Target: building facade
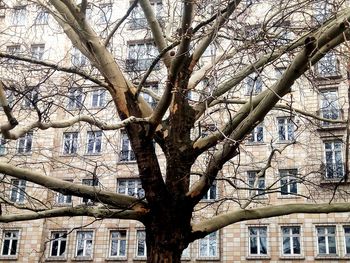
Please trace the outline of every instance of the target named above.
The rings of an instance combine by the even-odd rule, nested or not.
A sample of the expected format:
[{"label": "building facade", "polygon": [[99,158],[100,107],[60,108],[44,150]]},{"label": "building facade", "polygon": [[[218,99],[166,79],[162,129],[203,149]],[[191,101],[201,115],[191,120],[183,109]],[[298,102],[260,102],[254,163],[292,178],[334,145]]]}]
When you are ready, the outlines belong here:
[{"label": "building facade", "polygon": [[[349,201],[349,196],[346,176],[348,144],[347,120],[349,107],[346,47],[340,47],[326,55],[292,86],[291,91],[251,132],[241,144],[240,155],[225,166],[217,179],[197,207],[192,220],[196,222],[229,210],[283,204]],[[49,11],[31,1],[0,1],[0,21],[1,79],[6,85],[7,98],[19,123],[27,125],[39,119],[51,122],[87,115],[101,122],[115,123],[119,118],[109,93],[91,79],[100,77],[96,68],[68,39]],[[69,127],[53,129],[32,129],[16,140],[8,140],[2,137],[0,147],[1,161],[43,172],[48,176],[72,182],[136,197],[143,198],[144,194],[138,172],[134,153],[127,135],[123,129],[102,130],[83,122],[73,122]],[[350,222],[348,213],[328,214],[296,214],[233,224],[192,243],[183,253],[183,262],[329,262],[350,261]],[[145,230],[140,222],[129,220],[89,218],[81,217],[50,218],[31,221],[0,224],[0,262],[141,262],[146,260]],[[204,100],[212,95],[213,89],[231,75],[224,69],[230,66],[237,70],[250,63],[255,53],[260,53],[268,36],[261,21],[259,10],[272,10],[272,6],[259,1],[242,1],[240,7],[247,15],[237,18],[237,44],[243,38],[248,52],[227,62],[219,60],[226,51],[232,51],[233,42],[220,40],[212,42],[203,55],[196,70],[200,73],[213,64],[217,65],[207,76],[190,80],[191,90],[187,95],[191,104]],[[117,32],[111,36],[108,46],[117,61],[135,84],[139,83],[158,54],[145,17],[137,4]],[[3,214],[24,213],[38,207],[55,208],[79,206],[104,206],[98,201],[58,193],[24,180],[2,175],[0,196]],[[244,78],[233,90],[231,96],[239,101],[229,106],[229,110],[222,113],[216,109],[204,116],[193,130],[193,140],[207,136],[218,130],[242,104],[267,89],[281,78],[293,55],[288,54]],[[109,39],[114,24],[122,18],[132,3],[124,0],[91,2],[85,11],[87,19],[103,40]],[[167,34],[168,27],[175,28],[179,25],[182,3],[175,1],[171,3],[155,0],[150,2],[155,15]],[[297,28],[304,22],[299,12],[271,29],[275,35],[274,49],[289,44],[302,33]],[[160,61],[149,76],[141,95],[154,108],[166,82],[166,70]],[[325,5],[312,1],[305,7],[312,16],[312,22],[321,25],[335,11],[346,6],[338,1]],[[196,21],[211,15],[218,10],[214,4],[200,2]],[[203,169],[216,149],[212,147],[194,166],[193,182],[197,179],[195,171]],[[160,148],[156,145],[162,171],[167,167]],[[27,59],[44,62],[38,69],[28,63]],[[2,124],[6,119],[5,113],[1,112]]]}]

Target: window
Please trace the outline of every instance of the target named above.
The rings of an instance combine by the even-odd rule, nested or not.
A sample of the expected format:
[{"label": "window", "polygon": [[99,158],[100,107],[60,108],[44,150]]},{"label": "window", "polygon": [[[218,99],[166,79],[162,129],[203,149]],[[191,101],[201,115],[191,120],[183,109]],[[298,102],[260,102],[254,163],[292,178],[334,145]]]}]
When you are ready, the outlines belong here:
[{"label": "window", "polygon": [[17,153],[20,154],[30,154],[32,150],[32,142],[33,132],[27,132],[26,134],[18,139],[17,148]]},{"label": "window", "polygon": [[115,230],[110,232],[110,251],[109,256],[112,257],[126,257],[127,245],[127,234],[126,230]]},{"label": "window", "polygon": [[87,154],[96,154],[101,153],[102,147],[102,131],[90,131],[88,132],[87,133]]},{"label": "window", "polygon": [[282,118],[277,118],[278,126],[278,135],[279,141],[293,141],[294,139],[294,124],[291,118],[287,117],[280,117]]},{"label": "window", "polygon": [[[129,23],[130,29],[138,29],[147,28],[148,26],[147,20],[144,15],[144,13],[142,9],[139,5],[136,5],[134,9],[132,11],[130,15],[130,18]],[[161,16],[163,12],[163,7],[162,2],[156,1],[150,2],[150,3],[153,9],[155,15],[158,20],[161,20]]]},{"label": "window", "polygon": [[[320,93],[321,97],[321,106],[320,110],[321,114],[321,117],[327,119],[335,120],[340,118],[340,111],[339,107],[338,100],[337,90],[326,90],[328,91],[323,91]],[[324,125],[329,125],[329,122],[324,121],[326,122],[321,123]]]},{"label": "window", "polygon": [[25,198],[26,181],[25,180],[13,179],[11,181],[11,186],[10,199],[12,202],[19,203],[23,203]]},{"label": "window", "polygon": [[[95,179],[82,179],[82,184],[84,185],[91,186],[95,187],[99,185],[99,181],[96,177]],[[94,204],[94,201],[87,197],[83,197],[82,200],[83,203],[88,204]]]},{"label": "window", "polygon": [[246,78],[245,85],[246,86],[245,95],[255,95],[259,94],[262,90],[263,84],[262,80],[259,74],[255,73]]},{"label": "window", "polygon": [[25,92],[22,105],[22,108],[27,109],[33,109],[37,104],[39,100],[39,93],[37,88],[29,88],[29,90]]},{"label": "window", "polygon": [[127,161],[132,161],[136,160],[135,155],[131,147],[131,144],[127,134],[125,131],[122,131],[121,134],[121,146],[120,161],[124,162]]},{"label": "window", "polygon": [[344,233],[345,251],[346,255],[349,255],[350,253],[350,226],[345,226],[343,227]]},{"label": "window", "polygon": [[72,50],[72,54],[71,61],[72,65],[78,68],[87,66],[88,62],[88,61],[85,55],[83,55],[79,49],[75,47],[74,46]]},{"label": "window", "polygon": [[34,44],[32,45],[31,46],[31,57],[34,59],[38,60],[42,60],[43,58],[45,46],[44,44]]},{"label": "window", "polygon": [[18,252],[19,234],[19,230],[4,230],[3,233],[1,255],[4,256],[16,256]]},{"label": "window", "polygon": [[102,4],[99,6],[99,10],[98,15],[99,19],[98,23],[101,24],[106,24],[110,22],[111,22],[112,10],[112,4]]},{"label": "window", "polygon": [[279,170],[281,187],[281,195],[290,195],[297,194],[297,180],[296,178],[297,174],[297,170],[295,169],[289,169],[287,170]]},{"label": "window", "polygon": [[136,235],[136,257],[146,257],[147,250],[146,247],[146,232],[143,230],[137,230]]},{"label": "window", "polygon": [[202,55],[202,57],[215,57],[216,53],[216,47],[213,42],[212,44],[211,42]]},{"label": "window", "polygon": [[337,253],[336,246],[336,227],[334,226],[318,226],[320,227],[316,227],[317,236],[318,254],[319,255],[334,255]]},{"label": "window", "polygon": [[35,25],[43,25],[48,24],[49,12],[47,10],[40,6],[38,6],[37,15],[35,19]]},{"label": "window", "polygon": [[18,55],[21,51],[21,46],[19,45],[10,45],[12,46],[7,46],[7,48],[6,48],[8,53],[12,55]]},{"label": "window", "polygon": [[203,196],[202,200],[215,200],[217,197],[217,185],[216,181],[213,181],[213,183],[210,187],[207,193]]},{"label": "window", "polygon": [[12,26],[24,26],[26,22],[26,7],[24,6],[15,6],[13,10],[12,19]]},{"label": "window", "polygon": [[136,197],[141,198],[143,198],[145,195],[144,191],[141,184],[141,180],[139,179],[117,179],[117,193],[127,195]]},{"label": "window", "polygon": [[5,155],[6,153],[6,145],[7,143],[5,139],[1,136],[0,137],[0,155]]},{"label": "window", "polygon": [[276,67],[275,70],[275,77],[276,79],[280,79],[285,71],[286,71],[286,67]]},{"label": "window", "polygon": [[257,125],[254,129],[253,129],[249,138],[249,141],[252,142],[263,142],[264,140],[264,129],[262,124]]},{"label": "window", "polygon": [[316,65],[317,73],[320,77],[326,77],[339,76],[338,63],[336,56],[334,52],[329,52],[325,54],[323,58],[320,59]]},{"label": "window", "polygon": [[53,231],[55,232],[51,232],[50,243],[50,257],[63,257],[66,255],[67,235],[67,231]]},{"label": "window", "polygon": [[342,143],[339,139],[334,141],[330,141],[324,142],[325,152],[326,177],[328,179],[338,178],[342,178],[344,175],[342,156]]},{"label": "window", "polygon": [[[57,193],[56,198],[56,203],[60,205],[64,205],[71,204],[72,202],[72,196],[70,195],[65,195],[61,193]],[[70,182],[72,182],[72,180],[67,180]]]},{"label": "window", "polygon": [[[248,171],[248,179],[249,193],[250,196],[261,196],[265,194],[265,176],[260,176],[260,177],[256,179],[258,172],[256,171]],[[257,183],[256,181],[257,179]]]},{"label": "window", "polygon": [[78,132],[67,132],[63,133],[63,154],[67,154],[67,155],[71,154],[75,154],[77,153],[78,141]]},{"label": "window", "polygon": [[105,106],[106,104],[106,91],[101,89],[102,90],[96,90],[92,92],[92,97],[91,106],[94,108],[101,108]]},{"label": "window", "polygon": [[[148,93],[142,92],[141,94],[144,100],[153,108],[155,108],[157,104],[157,101],[150,95]],[[145,88],[156,94],[158,93],[158,83],[148,83],[144,85],[144,89]]]},{"label": "window", "polygon": [[217,234],[219,232],[214,232],[207,235],[207,236],[199,240],[199,257],[201,258],[218,257],[218,239]]},{"label": "window", "polygon": [[90,258],[92,257],[93,243],[93,231],[79,231],[77,232],[76,251],[75,256],[78,257],[85,257]]},{"label": "window", "polygon": [[248,228],[249,238],[249,255],[254,256],[266,256],[268,251],[267,242],[267,227],[250,227]]},{"label": "window", "polygon": [[71,88],[73,89],[69,89],[68,94],[68,109],[81,109],[83,105],[83,93],[81,89],[79,88]]},{"label": "window", "polygon": [[[158,54],[158,52],[156,48],[152,42],[147,42],[145,43],[141,43],[129,44],[128,47],[128,58],[126,61],[126,67],[128,71],[143,71],[148,70],[148,69],[151,65],[154,59]],[[153,69],[159,69],[159,64],[157,64],[157,66]]]},{"label": "window", "polygon": [[4,2],[2,1],[0,1],[0,19],[3,18],[5,18],[6,12],[6,6]]},{"label": "window", "polygon": [[288,256],[301,255],[301,249],[300,238],[301,240],[300,233],[300,227],[298,226],[290,226],[286,227],[282,227],[281,229],[282,233],[282,252],[284,256]]}]

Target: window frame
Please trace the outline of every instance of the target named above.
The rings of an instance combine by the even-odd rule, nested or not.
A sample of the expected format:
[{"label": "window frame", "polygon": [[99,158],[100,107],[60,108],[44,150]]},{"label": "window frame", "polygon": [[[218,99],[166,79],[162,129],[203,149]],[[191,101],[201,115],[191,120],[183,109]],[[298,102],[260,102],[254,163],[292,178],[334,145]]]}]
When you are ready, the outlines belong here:
[{"label": "window frame", "polygon": [[45,44],[31,44],[30,48],[31,54],[31,58],[39,61],[43,60],[45,52]]},{"label": "window frame", "polygon": [[[260,124],[256,125],[250,133],[250,137],[248,138],[248,142],[251,143],[257,144],[260,143],[264,143],[264,125],[262,123],[258,123]],[[259,133],[261,138],[259,141]]]},{"label": "window frame", "polygon": [[[298,194],[298,180],[297,178],[298,170],[294,168],[290,169],[279,169],[278,171],[280,183],[280,195],[283,197],[287,197],[294,196]],[[292,192],[291,189],[294,184],[295,186],[296,192]],[[282,187],[284,187],[285,185],[287,192],[283,192]],[[284,180],[288,182],[284,183],[283,182]],[[284,176],[283,173],[286,173]]]},{"label": "window frame", "polygon": [[[95,233],[94,235],[94,230],[78,230],[77,232],[76,230],[76,235],[75,250],[74,255],[76,259],[91,259],[93,258],[94,250],[94,239]],[[92,234],[91,238],[84,238],[82,239],[83,243],[83,255],[78,255],[79,243],[79,234],[82,233],[86,233],[84,234],[90,233]],[[89,255],[86,254],[87,246],[87,242],[90,241],[91,241],[91,250]]]},{"label": "window frame", "polygon": [[[336,88],[328,88],[330,89],[322,90],[320,92],[320,106],[319,108],[320,112],[320,116],[323,118],[333,120],[337,120],[342,119],[341,108],[339,102],[338,89]],[[322,126],[328,126],[332,124],[326,121],[322,121]],[[335,100],[330,100],[333,99]]]},{"label": "window frame", "polygon": [[37,8],[37,14],[34,20],[34,25],[47,25],[49,20],[49,12],[45,9],[42,7],[38,5]]},{"label": "window frame", "polygon": [[245,86],[244,95],[247,96],[255,96],[262,92],[264,84],[261,76],[260,73],[255,72],[246,77],[244,84]]},{"label": "window frame", "polygon": [[[51,259],[63,259],[67,258],[68,250],[67,252],[68,246],[68,232],[65,230],[51,230],[50,233],[50,238],[49,257]],[[56,241],[58,243],[58,247],[57,252],[59,253],[61,249],[62,243],[63,242],[65,242],[65,246],[63,255],[53,255],[53,246]],[[60,236],[56,238],[52,236],[54,235],[54,234],[63,234]]]},{"label": "window frame", "polygon": [[[219,243],[220,243],[219,235],[219,231],[215,231],[198,240],[198,259],[219,259],[220,257],[220,252],[219,247],[220,247]],[[201,246],[202,242],[205,242],[205,244],[204,244],[206,248],[205,255],[201,254]],[[215,255],[210,255],[211,253],[210,251],[212,246],[215,250]],[[212,241],[213,241],[215,240],[214,246],[209,243]]]},{"label": "window frame", "polygon": [[[302,258],[303,256],[303,251],[302,232],[302,227],[299,225],[284,225],[280,226],[280,252],[281,250],[280,256],[284,258]],[[284,237],[287,236],[289,239],[290,249],[291,253],[290,254],[286,254],[284,251],[284,243],[283,245]],[[294,249],[293,247],[294,243],[294,239],[292,238],[298,238],[299,240],[299,247],[300,253],[294,253]],[[283,234],[283,228],[288,228],[289,230],[288,236]],[[293,234],[292,228],[297,228],[299,229],[299,233],[297,234]]]},{"label": "window frame", "polygon": [[206,202],[214,201],[218,199],[218,189],[217,180],[214,180],[212,184],[206,193],[202,198],[201,201],[208,201]]},{"label": "window frame", "polygon": [[[109,243],[108,254],[108,258],[113,259],[126,259],[128,254],[128,230],[126,229],[113,229],[109,230]],[[118,251],[117,255],[111,255],[112,251],[112,248],[113,240],[116,240],[117,244],[117,251]],[[114,233],[117,232],[120,234],[121,232],[125,232],[125,236],[116,238],[113,239],[112,234]],[[120,254],[121,248],[121,242],[124,241],[125,243],[125,248],[124,255],[122,255]]]},{"label": "window frame", "polygon": [[[87,139],[86,146],[86,154],[89,155],[99,155],[101,154],[103,149],[102,144],[102,140],[103,134],[102,130],[97,130],[95,131],[87,131],[87,136],[86,141]],[[88,149],[93,149],[91,151]],[[99,143],[99,148],[98,146]],[[91,147],[92,145],[92,148]]]},{"label": "window frame", "polygon": [[83,108],[84,104],[84,94],[81,88],[77,87],[73,88],[71,88],[68,90],[68,94],[67,98],[68,98],[67,108],[70,110],[79,110]]},{"label": "window frame", "polygon": [[[28,155],[32,154],[33,142],[33,133],[34,132],[30,131],[26,133],[17,140],[16,150],[16,154],[23,155]],[[23,145],[22,147],[20,146]]]},{"label": "window frame", "polygon": [[28,87],[29,90],[27,91],[23,94],[23,98],[22,105],[21,105],[23,109],[34,109],[34,108],[37,104],[39,101],[39,88],[35,87]]},{"label": "window frame", "polygon": [[[91,93],[91,108],[98,109],[98,108],[102,108],[106,106],[106,97],[107,93],[106,90],[102,89],[96,89],[98,90],[93,90]],[[96,100],[96,103],[94,102],[94,98],[98,98]]]},{"label": "window frame", "polygon": [[20,204],[23,204],[25,201],[26,197],[26,193],[27,181],[22,179],[11,179],[10,199],[11,201],[12,202]]},{"label": "window frame", "polygon": [[[141,179],[137,178],[117,178],[117,191],[115,191],[119,194],[131,196],[139,198],[144,198],[145,196],[144,190],[142,187]],[[120,183],[122,182],[125,182],[125,187],[121,187]],[[131,182],[134,183],[134,187],[129,187]],[[129,195],[129,190],[133,190],[130,192],[134,193],[131,195],[130,193]],[[124,189],[124,191],[120,191],[120,189]]]},{"label": "window frame", "polygon": [[[147,71],[159,53],[157,49],[153,40],[145,40],[141,41],[133,41],[127,43],[127,58],[125,62],[126,64],[126,71],[132,72]],[[152,70],[159,70],[161,64],[157,63]]]},{"label": "window frame", "polygon": [[19,6],[14,6],[12,12],[11,22],[11,26],[25,26],[27,21],[27,6],[25,5],[17,5]]},{"label": "window frame", "polygon": [[[135,233],[136,236],[135,241],[136,242],[135,247],[135,258],[138,259],[143,259],[147,257],[147,253],[146,238],[146,233],[145,229],[137,229]],[[138,254],[139,250],[140,241],[141,243],[142,241],[144,253],[142,255]],[[139,234],[139,233],[143,233],[143,235],[141,238]]]},{"label": "window frame", "polygon": [[[295,125],[292,117],[277,117],[277,127],[278,137],[278,141],[283,143],[286,142],[290,142],[295,141]],[[283,134],[284,140],[282,137],[280,132],[282,127],[284,132]],[[282,120],[283,120],[283,124],[279,122]]]},{"label": "window frame", "polygon": [[[62,154],[65,155],[77,155],[79,146],[79,132],[71,131],[73,132],[63,132],[63,137]],[[65,136],[70,136],[69,138]],[[65,147],[67,146],[68,148]]]},{"label": "window frame", "polygon": [[[20,244],[19,246],[21,236],[21,232],[20,229],[3,229],[2,231],[1,250],[0,258],[17,258],[19,254]],[[8,253],[6,254],[4,254],[5,243],[8,239],[9,240]],[[13,247],[12,248],[14,239],[16,241],[15,254],[11,254]],[[5,237],[6,233],[11,233],[11,236],[8,238]],[[17,237],[15,239],[12,235],[16,232],[17,233]]]},{"label": "window frame", "polygon": [[[247,229],[248,229],[248,256],[246,257],[251,258],[268,258],[270,254],[269,235],[269,229],[267,225],[249,225]],[[266,245],[266,254],[261,253],[261,246],[260,241],[261,235],[260,230],[263,230],[261,229],[265,229],[266,235],[261,237],[265,237]],[[255,237],[257,241],[257,252],[256,254],[252,253],[251,246],[251,237]],[[250,229],[254,229],[252,228],[257,229],[257,233],[256,236],[251,236],[250,231]]]},{"label": "window frame", "polygon": [[[339,247],[337,243],[337,237],[338,239],[337,232],[337,226],[335,225],[317,225],[315,226],[316,242],[316,249],[315,254],[316,252],[317,257],[338,257],[338,249]],[[319,239],[318,228],[323,228],[326,230],[323,236],[324,236],[325,240],[325,245],[326,253],[320,253],[320,248]],[[328,232],[328,228],[334,228],[334,239],[335,249],[335,253],[329,253],[329,239],[330,235]],[[331,236],[333,236],[332,233]]]},{"label": "window frame", "polygon": [[[343,145],[342,140],[338,139],[333,139],[335,140],[329,140],[323,141],[324,158],[325,174],[324,179],[329,180],[338,180],[343,178],[344,176],[344,158]],[[328,176],[328,172],[331,170],[328,168],[329,163],[331,165],[332,173],[332,174],[337,173],[338,175],[338,168],[341,167],[341,176],[336,176],[332,175],[332,177]],[[329,152],[331,153],[331,162],[332,160],[331,164],[327,159],[329,155],[326,154]],[[329,150],[326,149],[326,144],[331,144],[331,149]],[[335,143],[336,143],[340,145],[340,149],[336,149]],[[341,162],[336,162],[340,155],[341,159]]]},{"label": "window frame", "polygon": [[119,158],[119,162],[134,162],[136,161],[136,157],[134,152],[131,146],[131,142],[126,131],[125,130],[121,130],[120,135],[120,142],[121,148]]},{"label": "window frame", "polygon": [[[342,228],[343,232],[344,236],[343,234],[344,240],[343,238],[344,244],[343,242],[344,246],[344,254],[347,258],[348,257],[350,256],[350,225],[343,225]],[[349,229],[348,234],[345,230],[345,228],[348,228]],[[347,237],[348,239],[348,247],[347,244]]]},{"label": "window frame", "polygon": [[[97,178],[83,178],[82,181],[82,185],[90,186],[96,188],[100,187],[99,186],[99,179]],[[97,202],[96,201],[91,199],[87,197],[82,197],[81,200],[81,202],[87,205],[93,205]]]},{"label": "window frame", "polygon": [[[257,185],[257,187],[254,187],[254,184],[257,176],[260,171],[254,170],[250,170],[248,171],[247,172],[247,185],[249,188],[249,196],[253,196],[255,198],[264,198],[266,195],[266,179],[265,175],[258,178]],[[262,184],[264,188],[261,188]],[[253,175],[254,173],[254,177]],[[253,192],[254,190],[254,194]]]}]

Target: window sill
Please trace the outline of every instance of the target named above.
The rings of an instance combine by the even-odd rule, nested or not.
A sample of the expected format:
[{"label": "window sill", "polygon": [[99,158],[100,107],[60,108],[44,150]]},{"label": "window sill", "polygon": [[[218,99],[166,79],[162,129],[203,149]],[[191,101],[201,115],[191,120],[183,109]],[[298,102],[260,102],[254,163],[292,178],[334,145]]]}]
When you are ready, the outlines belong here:
[{"label": "window sill", "polygon": [[147,259],[147,257],[134,257],[133,260],[136,261],[146,261]]},{"label": "window sill", "polygon": [[1,255],[0,258],[2,260],[7,260],[5,261],[10,260],[17,260],[18,258],[18,256],[17,255],[13,256],[5,256]]},{"label": "window sill", "polygon": [[287,140],[283,141],[277,141],[276,144],[292,144],[296,143],[296,140]]},{"label": "window sill", "polygon": [[270,256],[266,255],[259,255],[261,256],[257,255],[249,255],[251,256],[247,256],[246,259],[249,260],[259,260],[257,259],[261,260],[259,259],[264,260],[270,260],[271,258]]},{"label": "window sill", "polygon": [[266,145],[266,143],[264,142],[246,142],[246,144],[244,145],[249,146],[253,146]]},{"label": "window sill", "polygon": [[196,261],[220,261],[220,257],[200,257],[202,258],[197,258]]},{"label": "window sill", "polygon": [[15,155],[18,156],[31,156],[32,154],[32,152],[24,153],[19,153],[17,151]]},{"label": "window sill", "polygon": [[315,259],[320,260],[328,260],[333,259],[338,260],[340,258],[338,254],[337,256],[336,254],[334,255],[317,255],[315,258]]},{"label": "window sill", "polygon": [[74,204],[70,203],[55,203],[54,206],[57,207],[70,207]]},{"label": "window sill", "polygon": [[305,259],[305,257],[301,255],[281,255],[280,258],[282,260],[301,260]]},{"label": "window sill", "polygon": [[121,257],[109,257],[105,259],[105,260],[109,262],[118,261],[126,261],[127,259],[127,257],[125,256]]},{"label": "window sill", "polygon": [[135,160],[132,160],[128,161],[118,161],[118,164],[135,164],[138,162]]},{"label": "window sill", "polygon": [[286,195],[280,195],[276,198],[281,199],[300,199],[301,197],[296,195],[290,194]]},{"label": "window sill", "polygon": [[47,263],[48,262],[57,261],[67,261],[67,258],[65,257],[50,257],[46,258]]},{"label": "window sill", "polygon": [[88,257],[76,257],[72,258],[72,261],[83,262],[87,261],[91,261],[92,263],[93,259],[94,258]]},{"label": "window sill", "polygon": [[219,199],[201,199],[200,202],[203,203],[212,203],[217,201]]},{"label": "window sill", "polygon": [[101,156],[102,154],[102,152],[97,152],[99,153],[86,153],[83,155],[88,156]]}]

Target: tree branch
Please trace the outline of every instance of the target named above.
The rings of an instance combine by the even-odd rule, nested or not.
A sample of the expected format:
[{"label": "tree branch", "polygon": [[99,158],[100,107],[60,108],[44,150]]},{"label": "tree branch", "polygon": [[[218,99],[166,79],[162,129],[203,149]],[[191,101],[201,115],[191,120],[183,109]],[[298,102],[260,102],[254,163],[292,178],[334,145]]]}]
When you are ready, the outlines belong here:
[{"label": "tree branch", "polygon": [[45,218],[68,217],[86,216],[90,217],[99,218],[111,218],[126,219],[139,220],[146,214],[142,211],[126,210],[108,209],[99,207],[94,207],[81,206],[77,207],[71,207],[57,208],[43,211],[27,213],[4,215],[0,215],[0,222],[3,223],[17,222],[24,221],[41,219]]},{"label": "tree branch", "polygon": [[315,214],[326,213],[333,213],[350,212],[350,203],[343,203],[331,204],[325,203],[323,204],[290,204],[270,206],[255,209],[245,210],[241,209],[224,214],[219,215],[198,224],[193,225],[192,230],[193,238],[194,240],[203,237],[208,234],[216,231],[226,226],[239,222],[248,220],[261,219],[280,216],[293,214],[300,213]]}]

